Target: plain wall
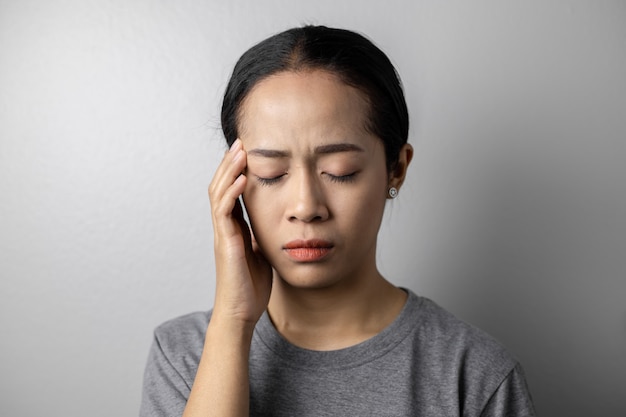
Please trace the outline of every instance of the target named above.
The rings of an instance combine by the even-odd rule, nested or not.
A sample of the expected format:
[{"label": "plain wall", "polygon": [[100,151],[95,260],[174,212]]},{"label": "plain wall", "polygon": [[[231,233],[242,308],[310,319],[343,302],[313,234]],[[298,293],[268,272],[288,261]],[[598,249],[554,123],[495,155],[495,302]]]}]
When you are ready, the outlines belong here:
[{"label": "plain wall", "polygon": [[168,318],[211,307],[214,295],[212,229],[206,188],[225,148],[219,127],[220,97],[236,59],[250,45],[278,31],[305,23],[320,23],[364,32],[388,53],[403,78],[412,121],[410,140],[417,151],[405,186],[388,208],[380,237],[379,268],[391,281],[428,297],[498,338],[522,361],[540,416],[626,416],[626,10],[623,1],[345,1],[91,0],[0,0],[0,416],[126,416],[138,413],[143,370],[154,327]]}]

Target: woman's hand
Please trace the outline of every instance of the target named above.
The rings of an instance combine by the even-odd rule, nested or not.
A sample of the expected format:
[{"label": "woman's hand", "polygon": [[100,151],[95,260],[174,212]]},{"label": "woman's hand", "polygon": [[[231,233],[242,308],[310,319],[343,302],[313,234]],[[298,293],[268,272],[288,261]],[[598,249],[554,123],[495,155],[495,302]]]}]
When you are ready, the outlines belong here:
[{"label": "woman's hand", "polygon": [[247,179],[242,173],[246,166],[246,155],[240,140],[236,140],[220,164],[209,187],[213,224],[216,267],[216,297],[212,315],[207,329],[203,352],[183,416],[188,417],[213,415],[218,416],[249,416],[249,354],[254,327],[269,302],[272,279],[272,268],[262,255],[243,216],[243,210],[239,199],[245,188]]},{"label": "woman's hand", "polygon": [[239,199],[245,188],[247,179],[242,173],[246,166],[246,155],[240,140],[236,140],[223,159],[216,172],[209,188],[213,224],[216,267],[216,297],[212,315],[207,329],[204,347],[192,388],[183,415],[189,417],[213,415],[220,416],[249,416],[249,354],[254,327],[269,302],[272,279],[272,268],[260,253],[249,228],[243,217],[243,210]]},{"label": "woman's hand", "polygon": [[246,166],[247,160],[241,141],[237,139],[226,154],[218,168],[209,187],[209,195],[211,203],[216,267],[216,297],[212,319],[234,321],[253,327],[266,308],[269,301],[272,279],[272,269],[261,253],[243,216],[243,211],[239,198],[245,188],[247,179],[242,173]]}]

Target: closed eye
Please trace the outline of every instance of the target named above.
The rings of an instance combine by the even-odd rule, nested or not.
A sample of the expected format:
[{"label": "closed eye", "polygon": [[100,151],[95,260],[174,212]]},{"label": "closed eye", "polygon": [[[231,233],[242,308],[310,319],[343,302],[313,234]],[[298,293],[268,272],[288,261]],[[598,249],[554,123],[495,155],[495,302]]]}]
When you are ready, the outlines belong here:
[{"label": "closed eye", "polygon": [[270,178],[264,177],[256,176],[257,181],[262,185],[264,186],[268,186],[276,184],[287,174],[281,174],[281,175],[274,177],[268,177]]},{"label": "closed eye", "polygon": [[346,183],[353,182],[358,172],[354,172],[349,174],[337,176],[332,174],[326,173],[326,174],[330,181],[338,183]]}]

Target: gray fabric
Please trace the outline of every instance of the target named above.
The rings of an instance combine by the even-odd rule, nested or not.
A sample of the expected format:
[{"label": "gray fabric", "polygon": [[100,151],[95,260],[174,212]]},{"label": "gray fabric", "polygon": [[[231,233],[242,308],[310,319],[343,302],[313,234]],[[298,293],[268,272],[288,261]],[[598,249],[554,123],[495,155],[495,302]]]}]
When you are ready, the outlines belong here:
[{"label": "gray fabric", "polygon": [[[305,350],[292,345],[277,333],[266,312],[257,324],[253,338],[250,357],[250,374],[251,416],[504,416],[511,417],[535,415],[521,367],[497,342],[481,331],[459,320],[428,299],[409,292],[408,301],[398,318],[377,336],[350,348],[327,352]],[[145,373],[140,416],[181,416],[189,395],[202,350],[210,313],[194,313],[167,322],[157,328]]]}]

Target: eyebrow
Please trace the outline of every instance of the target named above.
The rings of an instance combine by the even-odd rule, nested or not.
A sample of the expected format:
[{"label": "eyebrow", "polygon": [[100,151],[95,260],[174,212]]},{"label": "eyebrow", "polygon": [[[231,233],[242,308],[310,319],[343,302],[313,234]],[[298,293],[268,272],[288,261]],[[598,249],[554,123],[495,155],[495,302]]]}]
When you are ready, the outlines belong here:
[{"label": "eyebrow", "polygon": [[289,152],[277,150],[257,148],[250,150],[246,152],[248,156],[259,156],[269,158],[284,158],[289,156]]},{"label": "eyebrow", "polygon": [[337,143],[333,144],[323,145],[316,147],[314,152],[317,154],[326,154],[346,152],[364,152],[364,149],[357,145],[350,143]]},{"label": "eyebrow", "polygon": [[[337,143],[335,144],[321,145],[316,147],[314,150],[314,154],[328,154],[348,152],[364,152],[364,149],[357,145],[350,143]],[[291,154],[287,151],[259,148],[255,148],[246,152],[248,155],[265,157],[268,158],[286,158]]]}]

